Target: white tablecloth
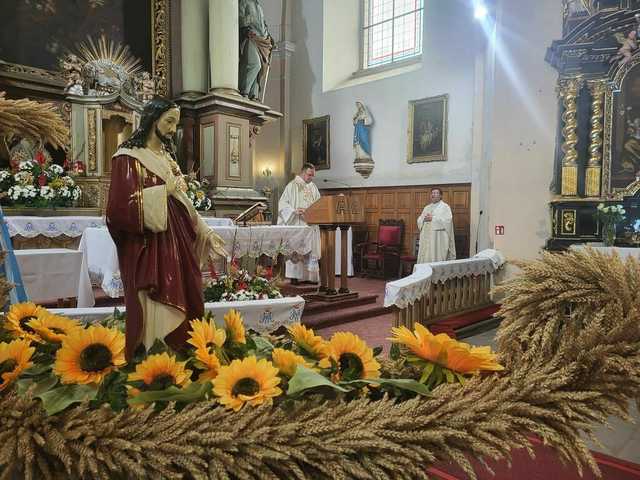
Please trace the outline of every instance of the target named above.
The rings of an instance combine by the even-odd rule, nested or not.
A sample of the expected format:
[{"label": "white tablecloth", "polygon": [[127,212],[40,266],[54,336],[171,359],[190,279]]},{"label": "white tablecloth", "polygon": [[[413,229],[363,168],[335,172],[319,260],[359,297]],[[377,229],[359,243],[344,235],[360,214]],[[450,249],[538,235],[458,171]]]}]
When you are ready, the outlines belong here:
[{"label": "white tablecloth", "polygon": [[[205,304],[205,310],[213,313],[218,324],[222,324],[224,315],[231,308],[240,311],[243,317],[245,326],[261,333],[271,332],[283,325],[289,325],[300,322],[305,304],[303,297],[296,296],[279,299],[236,302],[217,302]],[[101,308],[54,309],[50,310],[54,313],[81,319],[87,322],[96,322],[114,313],[114,307],[99,307]],[[117,307],[121,311],[125,311],[125,307]]]},{"label": "white tablecloth", "polygon": [[36,302],[69,298],[77,298],[77,307],[89,307],[95,304],[87,267],[82,252],[75,250],[56,248],[58,249],[23,249],[14,251],[17,259],[25,289],[30,300]]},{"label": "white tablecloth", "polygon": [[[70,237],[77,237],[82,235],[84,231],[88,228],[104,227],[106,225],[104,217],[90,216],[71,216],[49,217],[27,216],[5,216],[10,236],[20,235],[24,237],[31,238],[42,235],[52,238],[61,235],[66,235]],[[206,223],[210,226],[234,226],[233,220],[229,218],[203,217]]]},{"label": "white tablecloth", "polygon": [[79,250],[85,259],[92,285],[99,285],[107,295],[113,298],[117,298],[123,296],[123,287],[119,269],[118,257],[115,245],[107,229],[105,228],[86,228],[80,241]]},{"label": "white tablecloth", "polygon": [[234,226],[234,224],[233,220],[229,218],[213,217],[203,217],[204,220],[206,224],[212,227],[217,226]]},{"label": "white tablecloth", "polygon": [[62,235],[66,235],[70,237],[80,237],[86,228],[104,226],[105,222],[103,217],[80,216],[76,217],[69,216],[53,217],[23,216],[5,216],[10,236],[20,235],[27,238],[31,238],[41,235],[52,238]]},{"label": "white tablecloth", "polygon": [[424,296],[432,283],[443,282],[452,278],[461,278],[465,276],[476,276],[494,272],[503,265],[505,261],[503,255],[495,250],[485,250],[468,259],[464,259],[430,263],[426,264],[415,264],[413,273],[409,276],[386,284],[384,306],[389,307],[394,305],[399,308],[405,308]]},{"label": "white tablecloth", "polygon": [[307,226],[265,225],[241,227],[235,226],[230,227],[222,226],[215,226],[211,228],[224,239],[227,251],[237,257],[249,256],[255,258],[261,255],[266,255],[276,259],[279,253],[289,258],[295,254],[302,256],[311,253],[313,242],[313,229]]}]

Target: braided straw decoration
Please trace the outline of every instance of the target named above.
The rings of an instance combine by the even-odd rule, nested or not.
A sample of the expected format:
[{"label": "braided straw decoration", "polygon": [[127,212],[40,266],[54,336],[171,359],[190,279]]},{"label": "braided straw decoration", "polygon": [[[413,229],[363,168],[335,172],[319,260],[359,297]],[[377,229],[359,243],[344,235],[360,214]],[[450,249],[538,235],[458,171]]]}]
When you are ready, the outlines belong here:
[{"label": "braided straw decoration", "polygon": [[[0,466],[3,478],[141,478],[300,479],[404,479],[427,478],[426,467],[440,461],[451,461],[461,466],[470,478],[476,478],[469,457],[484,460],[509,458],[511,448],[525,448],[532,452],[527,436],[532,433],[557,450],[559,457],[582,471],[586,467],[599,474],[598,468],[582,438],[613,414],[627,419],[629,402],[640,397],[640,319],[638,314],[640,278],[639,264],[634,260],[621,261],[589,250],[564,254],[544,254],[541,260],[522,266],[522,275],[500,288],[506,296],[500,313],[505,317],[498,333],[499,353],[506,372],[475,377],[463,385],[442,385],[429,397],[395,403],[392,399],[343,401],[325,401],[310,396],[286,408],[263,406],[230,413],[208,402],[195,403],[177,412],[173,407],[157,413],[151,408],[115,413],[106,407],[96,411],[80,406],[48,418],[36,400],[9,392],[0,398]],[[403,373],[391,361],[383,366],[388,372]]]}]

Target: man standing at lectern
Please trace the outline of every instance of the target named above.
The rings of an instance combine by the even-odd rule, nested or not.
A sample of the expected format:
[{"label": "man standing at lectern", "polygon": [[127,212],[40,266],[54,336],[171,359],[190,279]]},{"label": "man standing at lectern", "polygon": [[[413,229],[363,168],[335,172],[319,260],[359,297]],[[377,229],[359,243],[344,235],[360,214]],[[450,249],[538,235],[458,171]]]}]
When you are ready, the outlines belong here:
[{"label": "man standing at lectern", "polygon": [[[315,168],[313,164],[304,163],[300,172],[286,187],[279,201],[278,210],[278,225],[306,226],[304,215],[307,208],[321,198],[318,188],[312,181],[315,175]],[[319,269],[318,260],[320,256],[320,231],[317,225],[311,226],[314,230],[311,253],[295,262],[287,259],[285,271],[285,276],[292,279],[293,284],[303,281],[317,282]]]}]

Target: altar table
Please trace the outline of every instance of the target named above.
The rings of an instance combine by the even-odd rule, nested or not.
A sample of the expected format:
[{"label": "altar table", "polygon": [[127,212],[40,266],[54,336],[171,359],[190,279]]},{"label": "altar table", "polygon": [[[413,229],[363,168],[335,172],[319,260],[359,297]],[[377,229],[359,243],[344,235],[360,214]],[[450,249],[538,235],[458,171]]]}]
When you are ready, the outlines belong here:
[{"label": "altar table", "polygon": [[77,298],[77,307],[89,307],[95,304],[86,262],[84,262],[84,256],[81,251],[66,249],[24,249],[14,251],[20,270],[24,286],[30,301],[39,302],[70,298]]},{"label": "altar table", "polygon": [[[70,216],[50,217],[28,216],[5,216],[10,236],[13,237],[18,235],[26,238],[33,238],[39,235],[51,238],[63,235],[70,237],[80,237],[87,228],[94,228],[107,226],[103,217],[93,216]],[[204,221],[210,226],[234,226],[233,219],[227,218],[209,217],[203,216]]]},{"label": "altar table", "polygon": [[[217,302],[205,303],[205,311],[210,311],[215,317],[216,322],[220,325],[229,309],[235,309],[241,313],[245,327],[260,333],[267,333],[276,330],[281,326],[287,326],[300,322],[304,308],[305,302],[301,296],[277,299],[229,302]],[[97,322],[113,314],[114,307],[100,307],[98,308],[54,309],[49,310],[53,313],[79,319],[84,322]],[[118,307],[119,311],[123,312],[127,310],[123,307]]]}]

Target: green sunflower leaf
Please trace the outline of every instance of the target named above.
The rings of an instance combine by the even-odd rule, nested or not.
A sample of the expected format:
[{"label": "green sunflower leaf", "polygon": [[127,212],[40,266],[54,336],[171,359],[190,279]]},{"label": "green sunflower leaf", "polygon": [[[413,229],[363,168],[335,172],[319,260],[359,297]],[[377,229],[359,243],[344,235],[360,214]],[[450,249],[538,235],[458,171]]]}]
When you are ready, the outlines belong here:
[{"label": "green sunflower leaf", "polygon": [[211,382],[193,383],[182,389],[172,386],[164,390],[142,392],[138,395],[128,400],[128,403],[132,405],[149,403],[161,401],[168,402],[179,402],[190,403],[204,399],[211,393],[213,387]]},{"label": "green sunflower leaf", "polygon": [[261,336],[252,337],[256,347],[256,356],[258,359],[265,358],[270,358],[272,352],[274,347],[268,340]]},{"label": "green sunflower leaf", "polygon": [[313,388],[322,387],[328,387],[345,393],[351,391],[332,382],[328,379],[320,374],[299,364],[293,377],[289,381],[289,386],[287,391],[287,395],[294,395]]},{"label": "green sunflower leaf", "polygon": [[376,357],[382,353],[383,351],[383,347],[381,346],[375,346],[377,347],[373,348],[373,356]]},{"label": "green sunflower leaf", "polygon": [[32,395],[37,397],[37,396],[50,390],[58,383],[58,377],[52,373],[49,374],[40,379],[36,380],[33,378],[27,378],[21,379],[16,382],[17,393],[20,395],[24,395],[31,387],[35,385]]},{"label": "green sunflower leaf", "polygon": [[463,374],[457,372],[453,372],[456,377],[458,381],[461,385],[464,385],[466,381],[466,379]]},{"label": "green sunflower leaf", "polygon": [[38,364],[24,370],[21,374],[21,376],[37,376],[49,371],[52,369],[52,364],[40,365]]},{"label": "green sunflower leaf", "polygon": [[147,356],[156,354],[160,354],[168,352],[169,350],[166,344],[160,340],[156,339],[151,347],[147,352]]},{"label": "green sunflower leaf", "polygon": [[445,375],[447,383],[454,383],[455,381],[454,375],[450,370],[445,368],[443,371]]},{"label": "green sunflower leaf", "polygon": [[411,379],[388,379],[381,378],[377,379],[362,379],[345,382],[341,382],[338,384],[343,385],[356,386],[360,384],[360,387],[365,385],[382,385],[409,391],[425,396],[431,395],[429,389],[423,384]]},{"label": "green sunflower leaf", "polygon": [[114,371],[105,377],[98,390],[98,393],[96,397],[92,402],[92,407],[96,408],[104,403],[108,403],[114,411],[120,411],[127,407],[126,398],[127,400],[127,390],[125,386],[127,375],[120,371]]},{"label": "green sunflower leaf", "polygon": [[62,411],[72,404],[93,400],[96,396],[97,390],[94,386],[73,384],[71,385],[64,385],[47,391],[35,397],[42,399],[43,407],[48,415],[53,415]]},{"label": "green sunflower leaf", "polygon": [[427,363],[423,370],[422,374],[420,378],[419,383],[424,384],[434,371],[435,365],[435,364],[431,362]]},{"label": "green sunflower leaf", "polygon": [[399,344],[395,343],[393,343],[390,348],[390,352],[389,353],[390,359],[395,360],[399,359],[400,358],[401,352]]}]

